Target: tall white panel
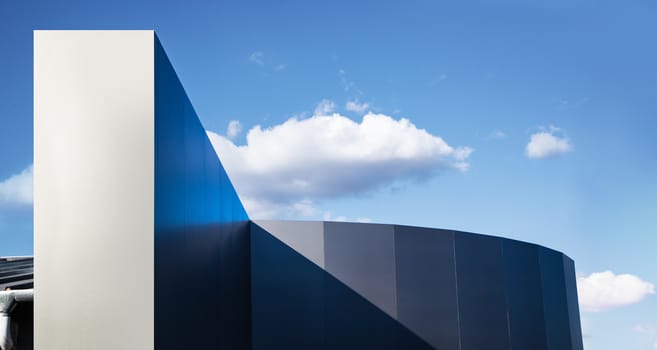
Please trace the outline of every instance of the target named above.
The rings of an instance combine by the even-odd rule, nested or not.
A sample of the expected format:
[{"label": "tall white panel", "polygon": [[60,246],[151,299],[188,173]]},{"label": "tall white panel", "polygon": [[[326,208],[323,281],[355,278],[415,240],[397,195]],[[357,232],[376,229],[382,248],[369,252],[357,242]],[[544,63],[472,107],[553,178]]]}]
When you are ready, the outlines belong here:
[{"label": "tall white panel", "polygon": [[150,31],[34,31],[34,156],[35,304],[35,348],[39,350],[56,350],[153,349],[154,293],[153,282],[154,237],[154,33]]}]

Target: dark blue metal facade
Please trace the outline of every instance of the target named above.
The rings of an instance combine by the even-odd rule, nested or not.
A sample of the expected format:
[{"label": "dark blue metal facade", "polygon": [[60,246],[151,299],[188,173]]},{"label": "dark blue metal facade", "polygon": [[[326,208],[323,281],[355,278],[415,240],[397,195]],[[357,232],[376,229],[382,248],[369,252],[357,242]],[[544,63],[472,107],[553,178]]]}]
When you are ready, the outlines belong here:
[{"label": "dark blue metal facade", "polygon": [[251,224],[252,270],[253,349],[433,349],[430,345],[347,285],[308,260],[303,255],[281,242],[257,225]]},{"label": "dark blue metal facade", "polygon": [[155,296],[155,349],[250,349],[250,300],[249,231],[248,218],[183,88],[160,43],[156,39],[155,66],[155,270],[154,276]]},{"label": "dark blue metal facade", "polygon": [[[495,237],[455,231],[392,225],[321,222],[276,222],[264,229],[261,223],[250,221],[187,96],[162,46],[155,40],[154,122],[155,156],[154,177],[154,312],[155,348],[159,350],[178,349],[403,349],[478,350],[487,349],[582,350],[582,341],[573,261],[561,253],[536,245]],[[0,287],[24,288],[32,286],[32,259],[0,259]],[[31,349],[32,304],[23,304],[13,315],[25,330],[20,342],[22,349]]]},{"label": "dark blue metal facade", "polygon": [[304,229],[321,226],[325,261],[317,265],[304,256],[304,250],[294,250],[293,231],[297,235],[312,234],[298,229],[295,222],[277,223],[277,232],[270,232],[257,222],[251,224],[251,244],[253,332],[253,349],[320,349],[439,349],[452,350],[511,349],[582,350],[582,342],[573,262],[563,254],[537,245],[507,239],[463,232],[393,225],[328,223],[318,226],[304,225]]}]

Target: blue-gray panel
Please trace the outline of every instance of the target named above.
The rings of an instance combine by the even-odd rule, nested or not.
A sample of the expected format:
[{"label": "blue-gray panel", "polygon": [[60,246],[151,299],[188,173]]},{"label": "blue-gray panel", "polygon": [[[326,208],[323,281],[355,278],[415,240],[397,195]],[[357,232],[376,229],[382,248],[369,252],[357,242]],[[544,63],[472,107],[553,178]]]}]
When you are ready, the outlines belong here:
[{"label": "blue-gray panel", "polygon": [[324,269],[324,223],[320,221],[285,221],[263,220],[256,220],[256,224],[299,253],[320,267]]},{"label": "blue-gray panel", "polygon": [[393,225],[341,223],[342,222],[326,222],[324,227],[325,269],[339,280],[381,309],[394,317],[396,316],[396,293]]},{"label": "blue-gray panel", "polygon": [[505,239],[502,244],[505,267],[505,277],[508,306],[512,349],[519,349],[546,350],[545,324],[543,314],[543,306],[541,294],[541,282],[537,247],[531,244]]},{"label": "blue-gray panel", "polygon": [[251,255],[253,298],[253,349],[432,349],[429,345],[383,311],[321,268],[255,224],[252,224]]},{"label": "blue-gray panel", "polygon": [[459,340],[457,297],[454,252],[454,237],[452,231],[403,226],[395,226],[395,253],[396,261],[398,321],[422,338],[437,349],[459,349]]},{"label": "blue-gray panel", "polygon": [[539,247],[539,261],[541,274],[543,303],[546,331],[548,350],[555,350],[572,349],[567,298],[564,271],[563,258],[561,253],[543,247]]},{"label": "blue-gray panel", "polygon": [[496,238],[459,232],[455,232],[455,248],[460,326],[461,350],[502,349],[509,349],[510,345],[504,277],[504,264],[502,253],[501,239]]},{"label": "blue-gray panel", "polygon": [[160,43],[156,40],[155,65],[155,305],[155,347],[160,350],[165,349],[217,348],[242,349],[250,347],[250,271],[248,218],[187,97]]},{"label": "blue-gray panel", "polygon": [[324,306],[325,302],[324,271],[297,252],[283,243],[256,224],[251,223],[252,312],[253,316],[252,325],[253,349],[322,349],[324,341]]},{"label": "blue-gray panel", "polygon": [[573,350],[583,350],[582,332],[581,328],[577,289],[575,268],[573,260],[564,255],[563,256],[564,271],[566,294],[568,305],[569,322],[570,326],[571,340]]}]

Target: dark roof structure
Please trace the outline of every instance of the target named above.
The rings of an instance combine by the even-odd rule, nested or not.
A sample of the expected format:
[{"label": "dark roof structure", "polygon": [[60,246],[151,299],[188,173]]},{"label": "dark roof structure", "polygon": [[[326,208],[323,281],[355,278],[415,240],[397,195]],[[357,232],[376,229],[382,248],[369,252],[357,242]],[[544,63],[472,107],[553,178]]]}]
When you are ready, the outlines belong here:
[{"label": "dark roof structure", "polygon": [[33,272],[34,266],[33,261],[33,257],[0,257],[0,290],[4,290],[7,286],[13,289],[22,289],[33,288]]}]

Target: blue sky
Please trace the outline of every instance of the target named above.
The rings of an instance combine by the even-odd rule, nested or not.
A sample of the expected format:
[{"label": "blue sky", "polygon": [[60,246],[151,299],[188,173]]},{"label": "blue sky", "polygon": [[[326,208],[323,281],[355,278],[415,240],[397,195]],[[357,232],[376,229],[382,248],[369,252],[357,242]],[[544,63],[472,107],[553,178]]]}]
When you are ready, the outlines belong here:
[{"label": "blue sky", "polygon": [[[531,241],[564,251],[576,261],[578,273],[588,292],[589,311],[582,310],[586,349],[657,349],[657,297],[649,285],[657,283],[657,158],[657,44],[657,2],[653,1],[436,1],[361,2],[349,1],[252,1],[187,3],[119,0],[110,2],[72,1],[13,1],[0,4],[0,255],[33,254],[29,174],[32,157],[32,29],[155,29],[203,123],[219,144],[228,145],[224,154],[261,156],[257,143],[265,139],[276,145],[285,138],[294,157],[269,158],[284,168],[264,181],[286,187],[286,171],[299,172],[305,185],[287,198],[275,193],[257,198],[258,182],[248,164],[223,160],[230,172],[246,175],[236,188],[259,214],[285,218],[366,220],[468,230]],[[385,143],[357,137],[348,141],[332,139],[306,159],[313,137],[298,136],[300,131],[321,134],[336,124],[355,135],[388,134]],[[342,159],[331,146],[344,145],[370,152],[357,159]],[[227,126],[232,119],[242,127],[228,137]],[[345,165],[361,160],[358,175]],[[394,150],[408,147],[407,158],[397,156]],[[314,169],[331,175],[331,184],[308,164],[310,158]],[[612,292],[625,297],[605,301]],[[403,117],[414,127],[404,128]],[[439,139],[452,150],[439,147]],[[529,155],[526,147],[536,140]],[[470,148],[471,154],[457,153]]]}]

